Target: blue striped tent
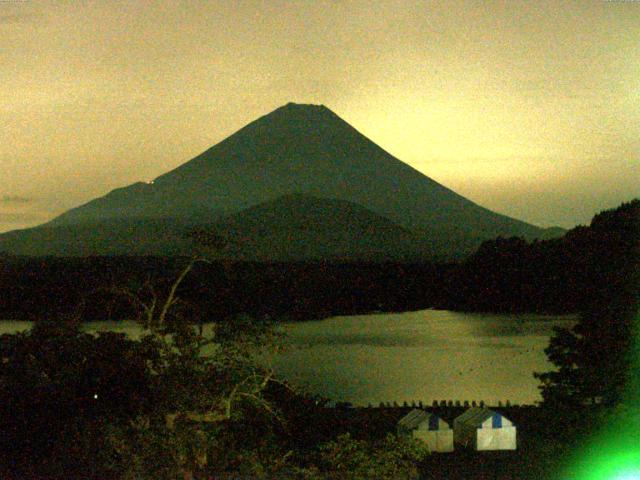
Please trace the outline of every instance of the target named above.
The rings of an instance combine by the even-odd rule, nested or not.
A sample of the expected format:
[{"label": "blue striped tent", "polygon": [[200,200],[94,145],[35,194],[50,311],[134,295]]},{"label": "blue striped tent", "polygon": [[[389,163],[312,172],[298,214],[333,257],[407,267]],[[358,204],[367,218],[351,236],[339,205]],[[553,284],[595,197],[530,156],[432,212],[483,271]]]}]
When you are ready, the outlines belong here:
[{"label": "blue striped tent", "polygon": [[435,414],[419,409],[414,409],[398,421],[397,430],[399,436],[407,436],[419,439],[425,443],[432,452],[448,452],[453,451],[453,432],[450,426],[443,420]]},{"label": "blue striped tent", "polygon": [[516,428],[511,421],[499,413],[487,408],[470,408],[454,420],[454,438],[455,442],[463,446],[479,450],[515,450],[517,445]]}]

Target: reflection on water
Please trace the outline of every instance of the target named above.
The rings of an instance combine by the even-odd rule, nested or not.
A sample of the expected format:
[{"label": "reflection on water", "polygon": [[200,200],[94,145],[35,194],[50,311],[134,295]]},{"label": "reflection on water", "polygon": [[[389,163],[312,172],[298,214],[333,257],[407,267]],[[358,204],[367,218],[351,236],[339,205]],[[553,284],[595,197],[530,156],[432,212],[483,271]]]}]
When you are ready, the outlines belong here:
[{"label": "reflection on water", "polygon": [[[264,359],[282,376],[313,393],[334,399],[362,405],[389,402],[448,400],[483,400],[490,404],[508,400],[514,403],[532,403],[540,399],[533,372],[551,369],[544,353],[554,326],[569,326],[575,322],[575,317],[555,316],[466,314],[447,311],[427,310],[416,312],[339,317],[324,320],[286,324],[281,328],[286,334],[286,352]],[[88,331],[120,331],[137,338],[141,329],[132,322],[98,322],[86,325]],[[30,322],[0,322],[0,334],[29,329]]]},{"label": "reflection on water", "polygon": [[315,393],[334,399],[360,404],[387,402],[450,400],[484,400],[490,404],[508,400],[514,403],[532,403],[540,399],[533,372],[551,369],[543,350],[547,345],[553,326],[570,326],[576,317],[550,317],[546,316],[467,314],[445,311],[426,310],[417,312],[343,317],[285,325],[288,348],[286,353],[269,358],[273,367],[285,377]]}]

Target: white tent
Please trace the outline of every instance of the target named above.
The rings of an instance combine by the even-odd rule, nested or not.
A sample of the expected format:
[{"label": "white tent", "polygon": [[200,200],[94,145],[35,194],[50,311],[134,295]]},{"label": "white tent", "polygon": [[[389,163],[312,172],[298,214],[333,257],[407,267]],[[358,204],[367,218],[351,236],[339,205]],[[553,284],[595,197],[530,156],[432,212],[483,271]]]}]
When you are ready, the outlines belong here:
[{"label": "white tent", "polygon": [[454,420],[454,436],[455,442],[463,446],[471,447],[476,450],[516,450],[516,428],[511,421],[498,413],[486,408],[470,408],[465,412]]},{"label": "white tent", "polygon": [[399,436],[409,436],[423,441],[432,452],[450,452],[454,450],[453,441],[453,431],[447,423],[435,414],[426,412],[419,409],[414,409],[398,421],[397,430]]}]

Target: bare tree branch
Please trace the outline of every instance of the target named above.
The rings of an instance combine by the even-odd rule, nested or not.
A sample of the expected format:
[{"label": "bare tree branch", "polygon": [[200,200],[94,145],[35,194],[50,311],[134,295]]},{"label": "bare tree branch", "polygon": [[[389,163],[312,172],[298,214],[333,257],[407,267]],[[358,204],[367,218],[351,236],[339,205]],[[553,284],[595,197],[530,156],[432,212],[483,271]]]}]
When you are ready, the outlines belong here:
[{"label": "bare tree branch", "polygon": [[163,306],[158,319],[158,323],[161,325],[163,324],[167,313],[170,307],[174,304],[175,300],[175,294],[177,289],[187,275],[192,269],[197,259],[193,258],[187,266],[180,274],[172,285],[168,296]]}]

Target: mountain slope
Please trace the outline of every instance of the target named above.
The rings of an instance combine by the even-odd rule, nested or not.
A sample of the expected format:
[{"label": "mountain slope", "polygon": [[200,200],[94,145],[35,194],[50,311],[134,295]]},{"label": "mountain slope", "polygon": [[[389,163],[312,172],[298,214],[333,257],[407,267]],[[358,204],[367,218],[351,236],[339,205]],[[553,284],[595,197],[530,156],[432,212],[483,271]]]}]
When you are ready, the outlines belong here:
[{"label": "mountain slope", "polygon": [[[119,189],[61,215],[44,226],[51,228],[95,225],[105,221],[155,222],[170,219],[191,224],[207,224],[245,209],[292,193],[305,194],[326,199],[336,199],[356,204],[426,239],[438,252],[457,254],[469,252],[483,240],[499,236],[523,236],[528,239],[548,236],[545,230],[482,208],[403,163],[366,138],[324,106],[288,104],[249,124],[223,141],[181,166],[159,177],[152,184],[138,183]],[[9,250],[4,236],[0,236],[0,250]]]},{"label": "mountain slope", "polygon": [[156,219],[141,219],[124,218],[120,219],[109,219],[72,224],[53,225],[49,224],[33,228],[13,231],[0,235],[0,252],[7,252],[21,255],[40,256],[54,255],[61,256],[122,255],[188,255],[194,251],[195,246],[192,240],[188,238],[187,233],[196,226],[190,222],[172,218]]},{"label": "mountain slope", "polygon": [[290,261],[313,259],[384,260],[398,260],[432,256],[428,245],[420,238],[398,225],[356,204],[340,200],[326,199],[300,194],[289,194],[247,209],[218,221],[208,229],[220,237],[226,245],[222,250],[224,256],[252,260],[267,260]]}]

